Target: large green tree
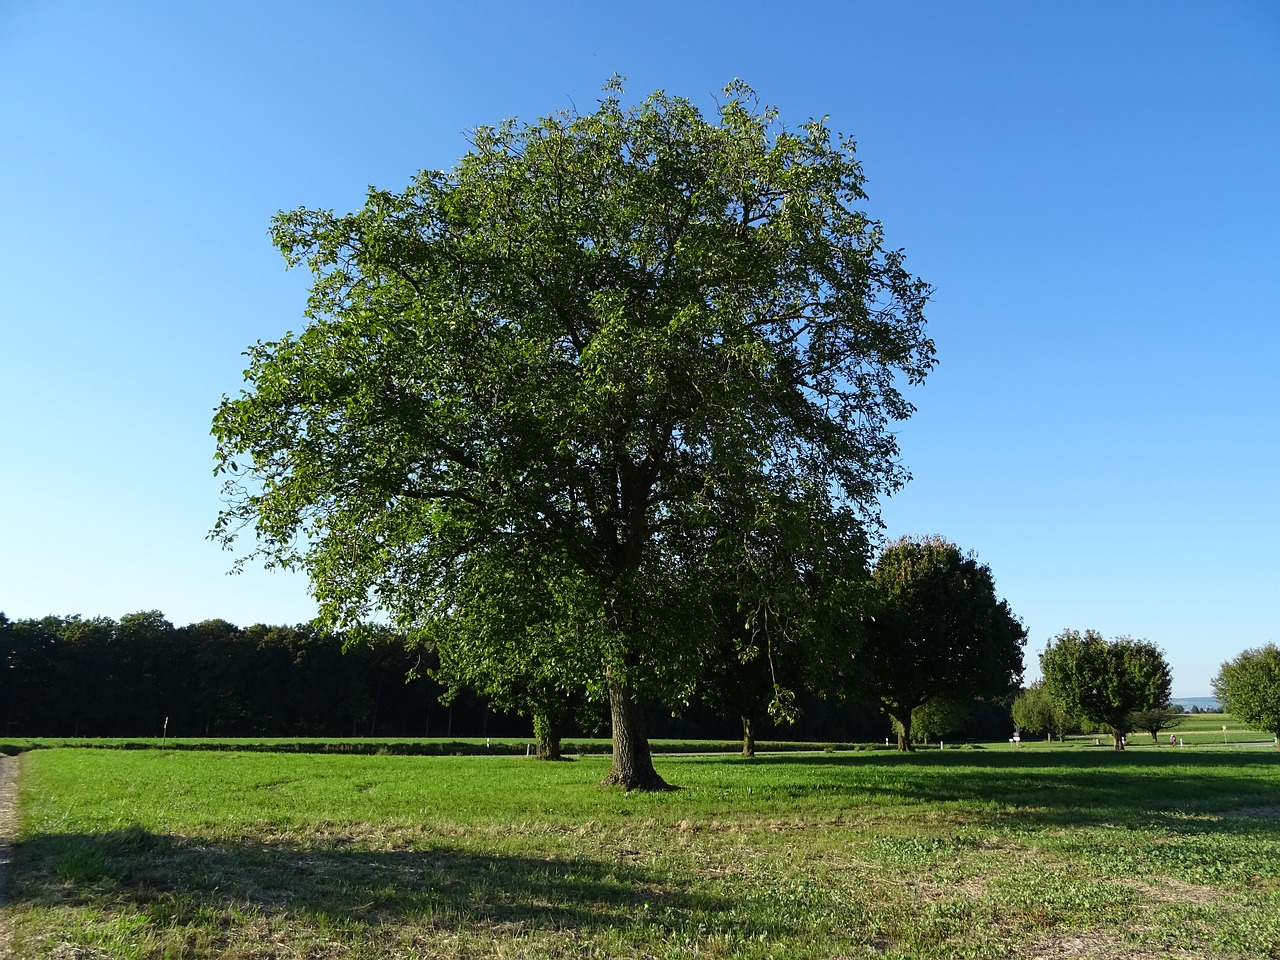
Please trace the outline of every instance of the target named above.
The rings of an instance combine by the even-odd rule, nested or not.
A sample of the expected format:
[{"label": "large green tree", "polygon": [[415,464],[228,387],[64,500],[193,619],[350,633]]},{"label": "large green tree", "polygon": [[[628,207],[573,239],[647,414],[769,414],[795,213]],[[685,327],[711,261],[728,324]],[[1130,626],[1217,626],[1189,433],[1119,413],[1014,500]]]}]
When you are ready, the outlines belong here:
[{"label": "large green tree", "polygon": [[1273,733],[1280,748],[1280,649],[1273,642],[1264,646],[1244,651],[1232,660],[1223,663],[1212,683],[1215,696],[1222,702],[1224,710],[1256,728]]},{"label": "large green tree", "polygon": [[1134,717],[1137,712],[1169,705],[1171,689],[1171,672],[1162,652],[1151,642],[1124,637],[1108,642],[1095,630],[1079,631],[1068,629],[1049,641],[1040,659],[1045,688],[1069,710],[1111,730],[1115,749],[1123,749],[1129,732],[1134,728]]},{"label": "large green tree", "polygon": [[911,750],[912,717],[918,710],[938,698],[961,701],[1007,696],[1017,689],[1023,673],[1022,649],[1027,635],[1021,623],[997,594],[990,568],[940,536],[917,538],[905,537],[888,544],[877,559],[871,577],[871,607],[860,625],[865,640],[853,670],[849,690],[855,698],[878,704],[894,721],[900,750]]},{"label": "large green tree", "polygon": [[[723,538],[740,527],[743,504],[808,502],[815,523],[846,509],[872,519],[878,497],[906,480],[890,425],[913,411],[900,387],[922,380],[934,362],[922,315],[929,290],[884,243],[881,226],[855,207],[866,198],[853,144],[814,119],[790,130],[741,83],[730,85],[712,121],[686,100],[660,93],[627,107],[614,80],[594,113],[567,111],[528,124],[512,121],[472,131],[471,148],[451,171],[423,171],[400,193],[371,189],[363,209],[346,215],[302,208],[276,217],[272,237],[290,265],[307,264],[314,276],[304,330],[249,348],[248,389],[222,403],[214,419],[218,470],[231,474],[215,535],[228,543],[247,524],[266,563],[305,569],[325,620],[341,627],[381,610],[403,629],[494,672],[530,673],[530,663],[557,656],[610,706],[614,746],[609,782],[628,788],[662,787],[648,749],[643,702],[686,692],[706,641],[711,595],[725,574]],[[552,611],[552,620],[529,631],[514,660],[507,623],[486,631],[481,622],[526,601]],[[448,628],[461,615],[472,629]]]}]

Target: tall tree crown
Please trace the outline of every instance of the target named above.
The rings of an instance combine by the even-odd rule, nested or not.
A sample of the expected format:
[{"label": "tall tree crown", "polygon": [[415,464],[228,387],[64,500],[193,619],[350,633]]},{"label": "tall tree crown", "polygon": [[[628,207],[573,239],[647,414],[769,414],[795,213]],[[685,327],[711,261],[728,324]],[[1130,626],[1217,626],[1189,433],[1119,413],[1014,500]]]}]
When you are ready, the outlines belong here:
[{"label": "tall tree crown", "polygon": [[740,83],[731,84],[712,124],[689,101],[660,93],[627,108],[614,82],[594,114],[563,112],[528,125],[513,121],[474,130],[471,149],[451,172],[421,172],[402,194],[371,189],[365,208],[349,215],[302,209],[277,216],[272,238],[292,266],[306,262],[315,276],[304,332],[250,348],[249,391],[223,402],[215,420],[220,470],[247,463],[258,484],[236,484],[215,533],[227,540],[248,520],[267,559],[307,567],[331,620],[358,613],[371,594],[398,610],[422,606],[421,551],[457,558],[481,542],[531,539],[577,566],[612,568],[631,549],[653,562],[682,532],[713,522],[718,504],[763,488],[783,498],[835,499],[871,517],[877,497],[905,480],[887,424],[912,412],[898,385],[921,380],[934,362],[922,315],[929,288],[904,270],[899,252],[884,248],[881,228],[852,207],[865,197],[852,143],[814,120],[791,132]]},{"label": "tall tree crown", "polygon": [[492,651],[517,644],[611,679],[687,675],[715,579],[760,554],[760,541],[797,526],[850,531],[860,552],[866,525],[877,521],[877,498],[906,481],[890,425],[913,412],[900,387],[922,380],[935,362],[922,313],[930,291],[884,243],[881,226],[854,208],[865,197],[852,143],[813,120],[791,131],[741,83],[730,84],[713,123],[687,100],[660,93],[627,107],[615,80],[595,111],[476,128],[470,149],[452,171],[422,171],[401,194],[372,188],[364,207],[350,215],[302,208],[276,217],[272,238],[291,266],[305,264],[314,275],[305,330],[249,349],[248,390],[223,401],[214,419],[218,470],[228,474],[227,503],[213,534],[227,543],[252,526],[260,557],[308,571],[325,620],[341,626],[382,608],[404,628],[432,633],[466,620],[470,647]]}]

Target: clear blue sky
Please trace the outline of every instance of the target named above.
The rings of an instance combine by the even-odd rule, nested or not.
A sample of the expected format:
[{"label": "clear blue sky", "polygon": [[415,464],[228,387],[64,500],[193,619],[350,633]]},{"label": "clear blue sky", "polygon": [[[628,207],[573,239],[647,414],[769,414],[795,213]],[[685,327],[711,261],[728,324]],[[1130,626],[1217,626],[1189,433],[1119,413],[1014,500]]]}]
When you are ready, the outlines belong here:
[{"label": "clear blue sky", "polygon": [[899,437],[914,483],[884,506],[887,535],[940,533],[977,552],[1028,629],[1030,674],[1045,640],[1068,626],[1147,638],[1166,649],[1180,696],[1204,695],[1219,664],[1244,648],[1279,639],[1280,473],[1280,3],[1258,2],[832,3],[380,3],[77,3],[0,0],[0,608],[11,617],[162,610],[172,621],[297,622],[314,614],[302,579],[258,570],[228,578],[232,557],[204,538],[220,507],[208,425],[219,396],[239,390],[245,346],[299,327],[307,276],[286,272],[266,233],[277,209],[358,206],[368,184],[399,190],[417,169],[452,166],[472,125],[593,105],[604,79],[621,72],[633,97],[660,87],[706,105],[730,78],[743,77],[794,126],[816,115],[857,138],[874,213],[936,293],[929,319],[941,361]]}]

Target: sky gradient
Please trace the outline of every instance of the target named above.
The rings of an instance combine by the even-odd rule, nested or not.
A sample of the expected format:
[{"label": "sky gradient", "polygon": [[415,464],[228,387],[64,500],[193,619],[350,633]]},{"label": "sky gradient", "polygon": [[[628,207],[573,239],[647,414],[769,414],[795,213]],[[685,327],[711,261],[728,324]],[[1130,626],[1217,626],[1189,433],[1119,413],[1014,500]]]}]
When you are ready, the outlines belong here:
[{"label": "sky gradient", "polygon": [[611,73],[626,75],[629,100],[661,87],[709,109],[728,80],[742,77],[793,127],[816,115],[857,139],[872,212],[913,271],[937,288],[928,314],[940,365],[911,398],[919,410],[898,434],[913,483],[884,504],[885,535],[938,533],[977,553],[1028,630],[1029,676],[1046,639],[1068,627],[1150,639],[1167,651],[1177,696],[1205,695],[1220,662],[1280,636],[1276,612],[1280,566],[1280,420],[1276,368],[1280,328],[1280,5],[1273,2],[815,3],[793,10],[767,3],[544,4],[0,2],[0,608],[10,617],[160,610],[178,624],[219,616],[240,624],[301,622],[315,613],[302,578],[258,569],[228,577],[233,557],[205,538],[220,506],[209,424],[219,397],[241,389],[245,347],[300,327],[308,276],[286,270],[266,233],[274,212],[299,206],[353,210],[370,184],[399,191],[419,168],[449,168],[466,149],[467,129],[513,116],[530,119],[570,106],[589,112]]}]

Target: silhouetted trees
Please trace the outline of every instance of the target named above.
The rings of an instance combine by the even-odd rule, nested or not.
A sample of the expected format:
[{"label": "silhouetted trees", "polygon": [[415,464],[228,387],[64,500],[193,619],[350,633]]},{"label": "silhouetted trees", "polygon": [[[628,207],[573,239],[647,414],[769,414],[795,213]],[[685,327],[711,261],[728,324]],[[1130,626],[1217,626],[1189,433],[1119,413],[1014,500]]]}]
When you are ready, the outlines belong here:
[{"label": "silhouetted trees", "polygon": [[[172,737],[533,737],[533,718],[471,689],[437,681],[435,655],[390,630],[366,630],[359,643],[311,624],[238,626],[219,618],[177,627],[155,610],[112,618],[74,616],[11,620],[0,612],[0,737],[157,737],[166,731]],[[891,731],[877,706],[844,699],[828,684],[815,681],[823,669],[816,661],[808,670],[786,677],[795,697],[785,723],[761,708],[754,731],[759,738],[839,742],[881,742]],[[710,670],[700,694],[673,708],[653,705],[646,720],[652,737],[733,741],[741,735],[740,722],[724,709],[725,695],[714,690],[715,672]],[[608,730],[607,705],[576,697],[565,700],[563,735],[572,738],[600,735]],[[990,706],[948,737],[956,738],[1002,736],[1010,721],[1004,707]]]},{"label": "silhouetted trees", "polygon": [[[11,736],[161,736],[167,720],[169,736],[412,736],[445,735],[490,724],[483,701],[464,692],[451,707],[438,702],[444,689],[426,674],[435,661],[389,632],[343,653],[344,637],[309,625],[240,627],[220,619],[175,628],[158,610],[112,618],[71,616],[11,621],[0,613],[0,734]],[[522,728],[517,722],[493,722],[493,732],[516,736]]]}]

